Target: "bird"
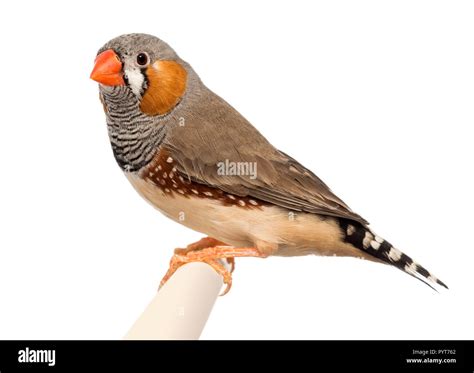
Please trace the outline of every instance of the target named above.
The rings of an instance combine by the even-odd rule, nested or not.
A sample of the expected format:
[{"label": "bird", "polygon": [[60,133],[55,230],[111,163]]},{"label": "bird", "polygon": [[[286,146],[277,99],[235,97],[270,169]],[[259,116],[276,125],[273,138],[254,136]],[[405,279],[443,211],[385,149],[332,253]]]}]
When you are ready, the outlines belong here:
[{"label": "bird", "polygon": [[[98,51],[90,78],[99,83],[99,95],[105,114],[109,138],[116,162],[137,192],[155,208],[172,220],[204,235],[202,239],[184,248],[176,249],[167,272],[160,284],[165,283],[181,265],[195,261],[206,262],[223,276],[227,294],[231,286],[234,259],[238,257],[301,256],[311,255],[353,257],[391,265],[420,280],[436,290],[435,286],[448,286],[410,257],[372,231],[367,220],[351,210],[318,176],[289,155],[273,146],[244,116],[222,98],[207,88],[193,68],[179,56],[166,42],[150,34],[133,33],[119,36],[107,42]],[[231,268],[224,261],[229,260]]]}]

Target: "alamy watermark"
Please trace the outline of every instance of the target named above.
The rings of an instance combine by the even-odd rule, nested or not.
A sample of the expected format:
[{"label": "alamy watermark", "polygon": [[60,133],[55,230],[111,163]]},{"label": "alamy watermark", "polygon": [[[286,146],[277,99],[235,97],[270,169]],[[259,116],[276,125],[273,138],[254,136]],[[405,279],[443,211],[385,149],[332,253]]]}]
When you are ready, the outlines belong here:
[{"label": "alamy watermark", "polygon": [[55,366],[55,350],[41,350],[31,349],[27,346],[26,348],[18,351],[18,363],[43,363],[49,366]]},{"label": "alamy watermark", "polygon": [[257,162],[236,162],[225,159],[225,160],[217,163],[217,174],[220,176],[247,176],[254,181],[257,177]]}]

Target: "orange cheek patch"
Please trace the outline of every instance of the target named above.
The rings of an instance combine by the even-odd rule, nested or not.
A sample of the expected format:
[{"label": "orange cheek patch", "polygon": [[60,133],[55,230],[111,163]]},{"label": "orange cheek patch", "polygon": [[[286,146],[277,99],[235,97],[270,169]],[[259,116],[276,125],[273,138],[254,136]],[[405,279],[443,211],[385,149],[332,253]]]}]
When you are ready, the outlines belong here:
[{"label": "orange cheek patch", "polygon": [[141,111],[148,115],[162,115],[167,113],[174,108],[184,94],[186,89],[187,73],[185,69],[176,61],[158,61],[146,70],[148,81],[148,88],[142,99],[140,106]]}]

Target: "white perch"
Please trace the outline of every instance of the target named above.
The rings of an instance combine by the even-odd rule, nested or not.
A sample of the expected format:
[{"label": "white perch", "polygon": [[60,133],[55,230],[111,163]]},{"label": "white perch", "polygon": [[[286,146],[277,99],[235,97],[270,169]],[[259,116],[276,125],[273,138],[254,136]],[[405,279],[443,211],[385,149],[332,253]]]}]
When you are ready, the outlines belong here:
[{"label": "white perch", "polygon": [[199,338],[211,311],[223,285],[222,277],[210,266],[201,262],[193,262],[180,267],[164,286],[160,289],[141,315],[128,332],[124,338],[131,340],[172,340],[181,339],[194,340]]}]

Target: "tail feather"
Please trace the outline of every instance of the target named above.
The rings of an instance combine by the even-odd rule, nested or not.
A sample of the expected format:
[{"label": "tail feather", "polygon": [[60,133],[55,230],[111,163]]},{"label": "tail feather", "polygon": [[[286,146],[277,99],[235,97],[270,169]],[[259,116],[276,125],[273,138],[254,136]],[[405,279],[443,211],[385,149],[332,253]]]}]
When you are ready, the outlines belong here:
[{"label": "tail feather", "polygon": [[437,284],[448,289],[447,285],[430,273],[430,272],[407,255],[395,248],[387,241],[373,233],[369,228],[357,222],[345,219],[339,219],[339,223],[344,233],[344,241],[351,244],[357,248],[371,255],[385,263],[392,265],[423,282],[427,285],[436,290],[431,284]]}]

